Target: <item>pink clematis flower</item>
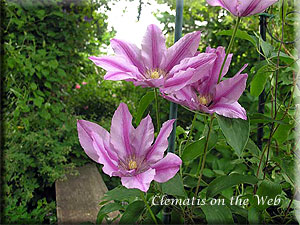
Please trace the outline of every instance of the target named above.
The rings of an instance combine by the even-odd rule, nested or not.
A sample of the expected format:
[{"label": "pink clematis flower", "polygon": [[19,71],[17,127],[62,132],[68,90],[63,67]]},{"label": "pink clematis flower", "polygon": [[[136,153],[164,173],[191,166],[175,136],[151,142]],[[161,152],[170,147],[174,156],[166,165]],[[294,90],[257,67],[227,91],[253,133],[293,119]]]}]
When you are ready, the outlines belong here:
[{"label": "pink clematis flower", "polygon": [[214,6],[220,6],[224,8],[234,15],[234,16],[241,17],[245,17],[263,12],[264,10],[279,0],[207,0],[207,4]]},{"label": "pink clematis flower", "polygon": [[[110,80],[121,80],[132,81],[136,86],[151,87],[159,87],[163,86],[165,79],[177,79],[182,78],[182,83],[179,85],[185,85],[194,82],[196,72],[204,74],[207,72],[215,56],[213,54],[197,53],[197,50],[201,36],[200,31],[187,34],[168,49],[166,48],[165,39],[161,30],[154,24],[148,26],[147,30],[142,42],[140,50],[136,45],[117,39],[111,39],[111,45],[116,55],[112,56],[106,56],[98,57],[92,56],[88,58],[98,66],[108,71],[107,72],[103,79]],[[188,67],[184,64],[180,63],[184,58],[191,58],[192,64]],[[175,70],[173,68],[177,66]]]},{"label": "pink clematis flower", "polygon": [[[211,114],[216,113],[223,116],[233,118],[239,118],[247,120],[246,111],[237,101],[245,89],[246,86],[247,74],[240,74],[246,68],[247,64],[233,77],[218,83],[218,78],[220,69],[225,56],[225,51],[223,47],[218,47],[216,50],[208,47],[206,51],[209,52],[213,52],[219,56],[216,58],[214,65],[206,76],[200,77],[198,81],[192,84],[188,85],[177,91],[171,91],[166,88],[163,91],[163,97],[169,100],[189,108],[192,110]],[[221,77],[223,77],[228,71],[232,56],[232,54],[230,54],[226,61]]]},{"label": "pink clematis flower", "polygon": [[75,89],[80,89],[82,87],[78,84],[76,84],[75,87]]},{"label": "pink clematis flower", "polygon": [[164,123],[153,145],[154,135],[154,129],[151,118],[149,115],[140,122],[139,126],[135,129],[132,125],[132,117],[126,104],[121,103],[113,115],[111,126],[110,133],[100,126],[91,122],[80,119],[77,123],[78,134],[80,143],[87,155],[96,162],[104,165],[103,172],[111,176],[117,176],[121,177],[122,185],[128,188],[137,188],[144,192],[148,190],[152,180],[162,183],[167,181],[176,175],[182,162],[178,156],[172,153],[168,153],[164,158],[164,152],[169,144],[167,139],[171,131],[174,120],[169,120]]}]

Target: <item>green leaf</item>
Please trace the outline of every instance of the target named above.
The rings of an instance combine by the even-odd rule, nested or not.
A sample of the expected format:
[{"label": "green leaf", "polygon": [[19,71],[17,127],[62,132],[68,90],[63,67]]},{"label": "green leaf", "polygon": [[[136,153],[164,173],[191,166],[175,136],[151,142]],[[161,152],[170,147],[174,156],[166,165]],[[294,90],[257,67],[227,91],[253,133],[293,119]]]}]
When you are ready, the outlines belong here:
[{"label": "green leaf", "polygon": [[48,63],[50,67],[54,69],[57,68],[58,64],[57,60],[50,60]]},{"label": "green leaf", "polygon": [[260,218],[261,216],[260,217],[261,213],[256,209],[257,208],[251,207],[250,208],[248,211],[248,220],[250,224],[261,224]]},{"label": "green leaf", "polygon": [[118,203],[109,203],[107,204],[102,207],[101,208],[98,213],[97,218],[97,222],[95,223],[100,224],[101,224],[103,219],[104,219],[105,215],[107,215],[109,213],[120,210],[124,210],[124,207]]},{"label": "green leaf", "polygon": [[37,85],[33,82],[30,84],[30,88],[33,90],[36,90],[37,89]]},{"label": "green leaf", "polygon": [[109,201],[111,200],[126,201],[124,200],[128,201],[137,197],[140,196],[140,190],[136,189],[128,189],[122,186],[119,186],[105,193],[104,198],[103,196],[102,200],[107,200]]},{"label": "green leaf", "polygon": [[184,189],[183,182],[181,178],[177,173],[173,178],[168,181],[164,183],[162,183],[162,192],[170,195],[179,196],[186,196],[185,190]]},{"label": "green leaf", "polygon": [[15,94],[18,98],[22,98],[23,97],[21,93],[16,90],[12,88],[8,89]]},{"label": "green leaf", "polygon": [[265,58],[269,58],[270,57],[272,52],[274,51],[274,47],[272,45],[265,41],[260,37],[259,40],[260,45],[264,54]]},{"label": "green leaf", "polygon": [[253,157],[254,155],[259,156],[260,154],[260,150],[256,144],[249,138],[246,146],[246,150],[247,148],[252,155]]},{"label": "green leaf", "polygon": [[[236,37],[242,39],[246,40],[250,42],[255,46],[256,46],[256,40],[257,40],[255,36],[252,36],[247,33],[247,32],[239,30],[237,30]],[[232,36],[233,30],[231,29],[232,30],[228,30],[222,31],[217,33],[216,35],[219,35]]]},{"label": "green leaf", "polygon": [[44,98],[43,98],[39,96],[37,96],[37,97],[33,99],[34,105],[38,106],[40,108],[41,107],[43,102],[44,102]]},{"label": "green leaf", "polygon": [[251,184],[255,184],[259,181],[258,180],[256,177],[249,175],[243,175],[234,173],[227,176],[228,175],[220,177],[219,177],[213,180],[208,186],[206,194],[207,197],[213,197],[222,191],[230,187],[244,183]]},{"label": "green leaf", "polygon": [[262,123],[271,122],[275,122],[279,124],[288,124],[284,121],[279,120],[275,120],[272,118],[260,113],[254,113],[247,116],[250,118],[250,119],[252,123]]},{"label": "green leaf", "polygon": [[136,201],[130,204],[129,204],[121,218],[119,222],[121,224],[132,224],[136,223],[139,218],[141,215],[145,207],[145,203],[142,201]]},{"label": "green leaf", "polygon": [[261,67],[257,72],[250,84],[250,91],[251,95],[257,97],[261,94],[264,89],[266,83],[268,79],[272,73],[273,72],[269,70],[269,66],[267,65],[265,65]]},{"label": "green leaf", "polygon": [[182,157],[181,157],[183,162],[188,162],[194,159],[203,154],[205,145],[206,139],[207,138],[203,137],[201,139],[190,144],[185,148],[183,152]]},{"label": "green leaf", "polygon": [[47,88],[51,89],[52,87],[51,83],[49,82],[45,82],[45,84],[44,84]]},{"label": "green leaf", "polygon": [[66,74],[64,70],[59,68],[58,67],[57,74],[62,77],[66,77]]},{"label": "green leaf", "polygon": [[248,120],[246,120],[229,118],[217,115],[218,122],[224,135],[226,139],[228,144],[233,148],[236,154],[240,157],[248,141],[250,130],[249,118]]},{"label": "green leaf", "polygon": [[[183,151],[182,157],[183,162],[187,162],[191,161],[195,159],[204,153],[204,150],[206,141],[206,137],[202,137],[201,139],[194,142],[188,145]],[[210,150],[216,145],[218,137],[217,132],[212,132],[209,139],[208,150],[208,151]]]},{"label": "green leaf", "polygon": [[150,104],[154,99],[155,96],[153,91],[146,93],[141,99],[139,103],[139,104],[135,118],[136,118],[135,123],[136,121],[136,125],[140,125],[139,124],[142,118],[145,111]]},{"label": "green leaf", "polygon": [[234,222],[232,216],[232,214],[230,210],[227,206],[223,205],[205,205],[201,206],[201,208],[204,213],[208,224],[233,224]]},{"label": "green leaf", "polygon": [[273,136],[273,138],[277,140],[279,144],[283,144],[288,138],[291,130],[294,126],[291,124],[287,124],[285,125],[280,125],[276,131],[275,132]]},{"label": "green leaf", "polygon": [[[253,206],[257,209],[262,211],[262,210],[266,209],[271,206],[275,203],[274,201],[277,195],[277,199],[281,199],[278,196],[279,195],[281,194],[282,189],[280,184],[278,183],[273,182],[271,181],[265,180],[259,185],[256,195],[253,196],[254,203]],[[270,201],[270,202],[267,201],[271,200]]]},{"label": "green leaf", "polygon": [[47,120],[48,120],[52,117],[51,116],[47,109],[43,109],[43,110],[39,112],[39,115],[43,118]]}]

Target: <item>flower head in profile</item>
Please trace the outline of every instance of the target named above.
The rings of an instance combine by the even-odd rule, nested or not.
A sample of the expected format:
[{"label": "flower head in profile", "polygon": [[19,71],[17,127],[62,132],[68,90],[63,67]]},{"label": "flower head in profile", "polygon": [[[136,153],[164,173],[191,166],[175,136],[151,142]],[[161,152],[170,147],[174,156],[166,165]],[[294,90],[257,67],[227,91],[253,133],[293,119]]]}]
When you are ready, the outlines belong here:
[{"label": "flower head in profile", "polygon": [[[107,72],[103,79],[110,80],[121,80],[132,81],[136,86],[151,87],[159,87],[163,86],[165,79],[174,79],[178,80],[182,77],[180,85],[184,85],[189,83],[194,79],[195,71],[199,73],[206,73],[207,68],[214,59],[212,54],[198,54],[197,50],[201,36],[199,31],[187,34],[168,49],[166,48],[165,39],[160,28],[153,24],[148,26],[144,37],[140,49],[134,44],[117,39],[111,39],[111,45],[115,53],[115,56],[107,56],[97,57],[93,56],[89,57],[97,66],[101,67],[107,71]],[[193,64],[188,67],[184,64],[179,63],[184,59],[192,57]],[[173,68],[177,66],[175,70]]]},{"label": "flower head in profile", "polygon": [[207,0],[207,3],[212,6],[220,6],[224,8],[234,15],[234,16],[241,17],[245,17],[260,13],[273,4],[279,0]]},{"label": "flower head in profile", "polygon": [[141,121],[137,128],[132,127],[132,117],[126,104],[121,103],[115,112],[112,119],[110,133],[100,126],[91,122],[80,119],[77,123],[78,134],[80,143],[87,155],[96,162],[104,165],[103,172],[111,176],[117,176],[121,177],[122,185],[128,188],[136,188],[147,193],[152,180],[159,182],[165,182],[172,178],[178,171],[182,162],[178,156],[172,153],[168,153],[164,158],[164,152],[167,148],[168,144],[168,137],[171,131],[174,120],[169,120],[164,123],[154,143],[154,129],[151,118],[149,115]]},{"label": "flower head in profile", "polygon": [[[241,74],[247,65],[246,65],[233,77],[218,83],[219,72],[225,56],[225,51],[223,47],[218,47],[217,49],[207,48],[207,52],[215,53],[217,56],[214,65],[206,76],[199,77],[199,80],[176,91],[170,90],[166,87],[163,91],[163,97],[171,101],[187,107],[193,110],[211,114],[216,113],[223,116],[233,118],[240,118],[246,120],[247,118],[245,109],[238,103],[238,100],[245,89],[246,86],[247,74]],[[231,53],[226,61],[221,77],[222,78],[228,71],[232,56]]]}]

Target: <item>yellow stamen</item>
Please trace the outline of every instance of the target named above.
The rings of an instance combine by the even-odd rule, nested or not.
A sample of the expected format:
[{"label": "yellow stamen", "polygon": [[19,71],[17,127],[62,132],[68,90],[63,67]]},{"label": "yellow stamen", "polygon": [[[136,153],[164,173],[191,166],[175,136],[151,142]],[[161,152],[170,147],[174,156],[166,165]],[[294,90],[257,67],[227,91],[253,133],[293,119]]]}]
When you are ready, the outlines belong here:
[{"label": "yellow stamen", "polygon": [[150,76],[152,79],[158,79],[160,76],[159,72],[157,71],[153,71]]},{"label": "yellow stamen", "polygon": [[209,101],[205,96],[199,96],[198,99],[200,104],[205,105],[206,105],[210,102]]},{"label": "yellow stamen", "polygon": [[130,160],[128,164],[130,170],[135,169],[137,168],[137,164],[136,161]]}]

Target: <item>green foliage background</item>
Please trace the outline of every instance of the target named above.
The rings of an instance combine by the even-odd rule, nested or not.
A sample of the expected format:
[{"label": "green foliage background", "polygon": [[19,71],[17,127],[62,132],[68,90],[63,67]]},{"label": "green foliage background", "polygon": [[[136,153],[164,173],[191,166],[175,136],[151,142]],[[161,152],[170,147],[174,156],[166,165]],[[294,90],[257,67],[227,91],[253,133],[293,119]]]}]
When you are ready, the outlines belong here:
[{"label": "green foliage background", "polygon": [[[131,83],[103,81],[104,70],[97,68],[88,60],[88,56],[105,54],[100,46],[109,45],[109,40],[114,34],[114,30],[108,30],[107,18],[106,14],[112,1],[106,0],[89,1],[79,0],[9,0],[0,2],[5,10],[1,26],[3,36],[1,44],[5,54],[3,59],[4,73],[2,77],[4,101],[3,115],[5,136],[3,156],[3,184],[4,210],[1,223],[56,223],[54,184],[55,180],[63,178],[67,172],[77,172],[72,169],[90,161],[84,153],[78,142],[75,120],[81,118],[96,122],[109,130],[111,117],[121,101],[127,103],[135,119],[139,114],[138,110],[141,97],[152,90],[135,87]],[[240,159],[236,154],[234,149],[227,144],[226,139],[215,120],[212,138],[214,144],[207,156],[206,166],[203,175],[204,184],[201,196],[206,196],[207,185],[216,179],[223,179],[232,173],[252,176],[256,173],[261,155],[255,143],[257,122],[265,122],[264,146],[268,143],[272,120],[272,103],[276,59],[267,54],[276,54],[280,45],[268,36],[267,44],[252,43],[244,39],[237,38],[233,49],[234,55],[227,77],[233,76],[245,63],[250,64],[246,70],[249,75],[246,90],[239,102],[246,108],[250,122],[250,139]],[[295,106],[289,106],[288,99],[292,98],[296,68],[291,61],[294,52],[292,45],[285,45],[283,52],[290,57],[280,59],[280,70],[278,94],[279,110],[276,119],[281,122],[272,140],[271,151],[271,161],[264,169],[268,169],[267,178],[271,183],[261,185],[257,189],[271,191],[276,186],[285,202],[279,209],[269,208],[259,212],[251,209],[249,214],[243,209],[230,209],[234,216],[234,221],[241,223],[246,222],[248,216],[252,222],[264,221],[271,222],[294,221],[291,213],[285,214],[294,189],[293,157],[294,143],[293,137]],[[204,1],[185,0],[184,8],[183,34],[197,30],[202,30],[202,40],[198,49],[204,52],[206,46],[216,47],[221,45],[228,46],[230,37],[217,34],[221,31],[232,29],[234,22],[233,17],[219,7],[209,7]],[[191,196],[195,187],[196,179],[195,175],[199,160],[185,153],[202,144],[201,138],[207,135],[207,120],[203,117],[197,116],[191,146],[185,146],[193,116],[190,112],[179,106],[177,128],[177,154],[181,154],[187,169],[182,177],[185,191],[176,180],[159,190],[169,190],[175,195],[185,193]],[[163,23],[168,45],[172,45],[175,16],[166,12],[156,12],[157,18]],[[123,199],[111,198],[121,202],[126,200],[126,194],[131,194],[128,203],[138,205],[140,214],[135,221],[152,223],[150,215],[145,212],[143,202],[134,203],[136,193],[125,190]],[[259,92],[263,83],[267,93],[266,118],[256,117],[258,99],[251,90]],[[240,30],[245,31],[257,41],[259,21],[257,16],[243,19]],[[222,190],[219,197],[228,197],[243,191],[247,195],[252,193],[252,187],[240,183],[236,180],[238,185]],[[280,37],[280,8],[277,4],[267,12],[275,15],[270,26],[274,36]],[[168,120],[169,103],[160,97],[160,107],[161,121]],[[182,209],[174,208],[172,216],[174,223],[182,222],[189,219],[182,217]],[[293,26],[285,26],[285,40],[294,40]],[[205,212],[217,209],[204,209],[196,211],[202,222],[209,220]],[[112,180],[103,174],[109,188],[113,188],[119,184],[119,179]],[[268,62],[258,63],[260,46],[268,50],[261,52],[268,58]],[[141,116],[149,113],[155,121],[154,103],[151,103]],[[157,1],[159,3],[167,3],[175,13],[175,0]],[[257,74],[267,74],[264,81],[252,82]],[[117,202],[114,207],[123,212],[127,209]],[[162,208],[156,207],[152,208],[161,218]],[[287,4],[289,12],[294,9],[293,2]],[[287,16],[292,25],[294,20],[292,16]],[[149,192],[148,200],[156,192]],[[76,84],[80,85],[81,89],[75,89]]]}]

